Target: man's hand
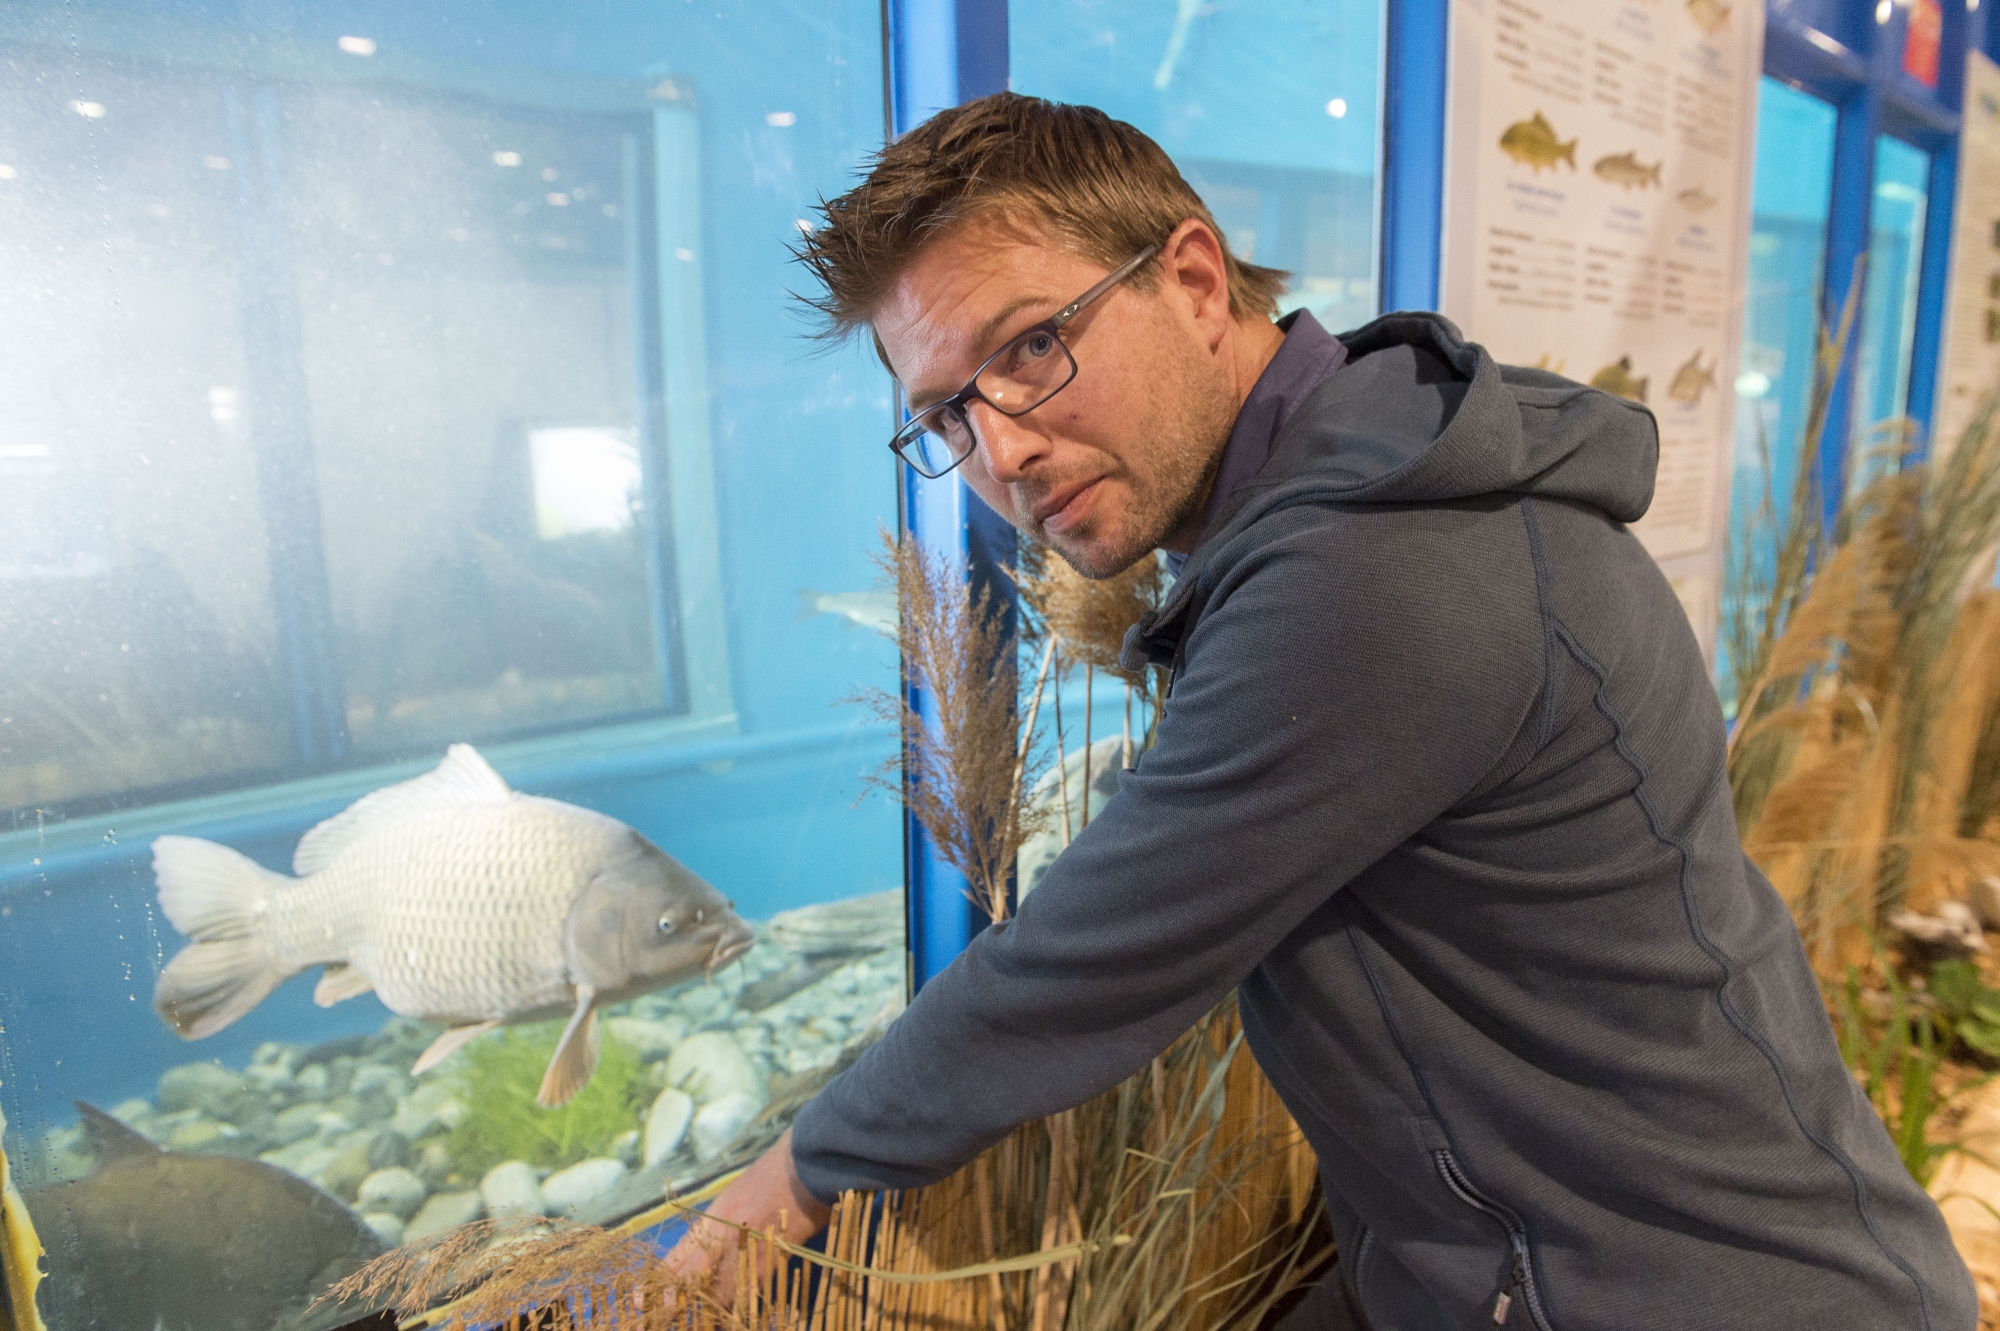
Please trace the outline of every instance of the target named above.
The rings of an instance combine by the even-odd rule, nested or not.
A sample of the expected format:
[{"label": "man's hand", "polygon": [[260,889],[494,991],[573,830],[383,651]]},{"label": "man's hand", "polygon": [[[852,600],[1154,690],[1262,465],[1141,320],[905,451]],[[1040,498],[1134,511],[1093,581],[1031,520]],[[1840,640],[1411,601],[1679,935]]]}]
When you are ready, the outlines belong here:
[{"label": "man's hand", "polygon": [[692,1220],[689,1231],[665,1259],[669,1273],[694,1283],[706,1274],[713,1274],[712,1297],[726,1306],[733,1299],[738,1232],[731,1224],[761,1232],[771,1228],[792,1243],[801,1243],[817,1234],[826,1224],[832,1211],[806,1190],[795,1170],[789,1128],[779,1140],[711,1201],[704,1214]]}]

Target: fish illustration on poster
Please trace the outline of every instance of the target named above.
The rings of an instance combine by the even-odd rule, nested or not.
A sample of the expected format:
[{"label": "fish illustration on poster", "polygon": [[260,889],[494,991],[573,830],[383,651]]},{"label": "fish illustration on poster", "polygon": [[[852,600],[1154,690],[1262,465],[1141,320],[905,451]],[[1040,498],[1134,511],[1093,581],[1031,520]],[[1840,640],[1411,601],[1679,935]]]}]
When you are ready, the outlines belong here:
[{"label": "fish illustration on poster", "polygon": [[1723,562],[1749,206],[1764,7],[1735,0],[1463,0],[1452,7],[1441,309],[1504,364],[1569,367],[1568,376],[1647,407],[1659,422],[1660,453],[1653,505],[1633,530],[1679,589],[1704,645],[1711,648]]}]

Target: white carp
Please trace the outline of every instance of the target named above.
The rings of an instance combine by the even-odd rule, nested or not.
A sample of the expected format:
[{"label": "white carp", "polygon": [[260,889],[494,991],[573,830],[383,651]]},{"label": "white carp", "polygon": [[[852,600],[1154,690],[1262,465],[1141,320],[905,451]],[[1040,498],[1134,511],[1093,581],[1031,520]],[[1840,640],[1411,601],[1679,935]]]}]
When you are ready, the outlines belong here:
[{"label": "white carp", "polygon": [[313,997],[323,1007],[373,990],[393,1012],[450,1026],[420,1057],[412,1072],[425,1072],[476,1035],[509,1024],[570,1015],[537,1097],[545,1107],[566,1103],[590,1079],[599,1055],[594,1010],[723,966],[749,949],[755,936],[718,891],[624,823],[576,805],[515,793],[470,745],[457,744],[434,771],[374,792],[304,835],[293,856],[294,878],[271,872],[226,846],[187,837],[163,836],[152,845],[160,904],[173,926],[194,941],[166,966],[156,985],[154,1007],[183,1038],[199,1039],[231,1025],[288,978],[317,964],[325,968]]}]

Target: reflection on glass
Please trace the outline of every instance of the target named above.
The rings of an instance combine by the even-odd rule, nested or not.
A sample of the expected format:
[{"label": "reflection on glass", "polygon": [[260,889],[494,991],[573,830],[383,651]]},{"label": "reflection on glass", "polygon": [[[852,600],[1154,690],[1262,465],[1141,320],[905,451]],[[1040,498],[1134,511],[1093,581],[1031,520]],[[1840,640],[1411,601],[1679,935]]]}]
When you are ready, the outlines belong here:
[{"label": "reflection on glass", "polygon": [[638,451],[622,431],[595,428],[554,428],[529,431],[537,537],[547,542],[594,533],[613,534],[632,530],[642,476]]},{"label": "reflection on glass", "polygon": [[[604,1219],[744,1158],[895,1013],[905,992],[900,819],[885,801],[855,802],[897,740],[838,702],[895,674],[868,557],[895,504],[889,383],[864,349],[809,355],[786,299],[798,222],[881,142],[881,26],[876,0],[783,0],[726,14],[623,0],[588,7],[548,4],[60,3],[0,6],[0,412],[0,1102],[7,1150],[47,1240],[60,1326],[201,1326],[215,1307],[275,1325],[338,1263],[473,1217],[521,1208]],[[431,1068],[417,1063],[443,1029],[356,940],[387,926],[340,892],[340,847],[380,846],[385,804],[303,844],[306,833],[370,793],[431,772],[453,744],[473,744],[511,788],[578,806],[577,827],[630,827],[716,889],[752,935],[645,974],[666,987],[613,985],[596,1072],[561,1110],[536,1104],[563,1022],[483,1033]],[[361,949],[281,983],[252,947],[218,973],[259,978],[233,1022],[198,1022],[207,972],[154,1007],[159,976],[203,928],[261,938],[257,902],[324,890],[335,910],[315,936]],[[506,969],[467,923],[514,900],[463,865],[458,850],[377,856],[413,876],[386,896],[421,903],[454,871],[475,905],[433,913],[444,961],[418,931],[395,954],[417,971]],[[603,877],[542,867],[507,879],[543,906]],[[286,1230],[300,1179],[334,1200],[331,1229]],[[215,896],[183,910],[157,884],[192,857]],[[73,1223],[100,1204],[119,1208],[115,1243]],[[676,937],[717,927],[718,907],[674,889],[668,904],[706,912]],[[168,1181],[119,1193],[139,1161]]]},{"label": "reflection on glass", "polygon": [[1892,465],[1898,440],[1879,437],[1878,425],[1905,415],[1915,334],[1917,295],[1922,258],[1930,163],[1928,153],[1885,135],[1877,140],[1871,226],[1858,363],[1856,429],[1853,474],[1857,484],[1881,466]]},{"label": "reflection on glass", "polygon": [[1159,141],[1211,209],[1239,257],[1294,274],[1281,309],[1306,307],[1335,332],[1359,325],[1377,314],[1373,274],[1380,6],[1372,0],[1290,0],[1253,6],[1173,5],[1141,0],[1016,0],[1009,6],[1010,84],[1017,92],[1099,107]]},{"label": "reflection on glass", "polygon": [[1834,106],[1766,77],[1760,85],[1753,211],[1741,368],[1737,382],[1735,465],[1732,488],[1731,568],[1759,510],[1767,502],[1780,514],[1795,485],[1820,323],[1836,120]]}]

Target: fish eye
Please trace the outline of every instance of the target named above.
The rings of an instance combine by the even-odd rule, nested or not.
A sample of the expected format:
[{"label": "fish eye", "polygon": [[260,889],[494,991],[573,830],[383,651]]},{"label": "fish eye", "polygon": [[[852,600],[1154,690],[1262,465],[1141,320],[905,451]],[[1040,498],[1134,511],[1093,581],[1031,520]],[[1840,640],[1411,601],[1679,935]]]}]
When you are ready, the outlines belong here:
[{"label": "fish eye", "polygon": [[663,914],[658,921],[658,930],[662,935],[674,933],[676,927],[670,914]]}]

